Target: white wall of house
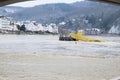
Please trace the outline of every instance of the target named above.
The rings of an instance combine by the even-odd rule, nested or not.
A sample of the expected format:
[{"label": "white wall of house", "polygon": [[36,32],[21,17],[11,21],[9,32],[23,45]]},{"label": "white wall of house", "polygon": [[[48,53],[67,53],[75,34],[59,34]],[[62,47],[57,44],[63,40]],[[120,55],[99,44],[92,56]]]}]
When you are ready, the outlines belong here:
[{"label": "white wall of house", "polygon": [[13,31],[18,31],[18,29],[16,25],[10,25]]},{"label": "white wall of house", "polygon": [[53,32],[53,29],[51,25],[48,26],[48,31],[51,32]]},{"label": "white wall of house", "polygon": [[113,25],[109,31],[108,33],[113,34],[120,34],[119,27],[120,26],[117,26]]},{"label": "white wall of house", "polygon": [[37,27],[32,23],[27,23],[26,25],[25,23],[26,30],[31,31],[36,31],[37,29]]},{"label": "white wall of house", "polygon": [[49,25],[52,27],[51,32],[54,33],[58,33],[58,26],[57,28],[56,24],[52,23]]},{"label": "white wall of house", "polygon": [[32,22],[28,23],[25,24],[26,30],[31,31],[44,31],[44,26],[43,28],[42,24],[38,24],[36,25]]},{"label": "white wall of house", "polygon": [[44,26],[43,28],[42,24],[38,24],[37,27],[38,27],[38,31],[44,31]]},{"label": "white wall of house", "polygon": [[58,28],[59,27],[55,26],[53,27],[52,28],[52,32],[54,33],[58,33]]},{"label": "white wall of house", "polygon": [[3,17],[1,18],[0,19],[0,29],[3,30],[12,30],[11,25],[10,27],[10,22],[11,22],[8,18],[4,17]]},{"label": "white wall of house", "polygon": [[56,24],[51,23],[51,24],[45,26],[47,27],[44,27],[44,31],[48,31],[52,33],[58,33],[58,26],[57,28]]},{"label": "white wall of house", "polygon": [[89,29],[85,29],[84,33],[87,34],[89,34],[96,35],[101,33],[101,30],[97,28],[91,28]]}]

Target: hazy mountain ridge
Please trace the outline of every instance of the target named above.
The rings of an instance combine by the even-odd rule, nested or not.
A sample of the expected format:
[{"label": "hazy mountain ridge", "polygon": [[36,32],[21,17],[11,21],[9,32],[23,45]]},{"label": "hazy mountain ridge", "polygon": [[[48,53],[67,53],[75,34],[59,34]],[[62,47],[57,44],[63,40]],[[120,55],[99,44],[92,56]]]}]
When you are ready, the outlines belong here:
[{"label": "hazy mountain ridge", "polygon": [[9,15],[13,17],[14,17],[15,20],[19,20],[17,19],[22,20],[34,20],[40,22],[45,22],[50,20],[51,19],[60,18],[58,17],[64,16],[64,15],[73,11],[77,8],[75,7],[74,7],[68,4],[63,3],[60,3],[56,4],[49,4],[37,6],[27,9],[24,10],[20,12]]},{"label": "hazy mountain ridge", "polygon": [[5,7],[0,7],[0,15],[2,15],[6,16],[10,14],[16,13],[25,9],[26,8],[21,7],[11,6],[3,6]]},{"label": "hazy mountain ridge", "polygon": [[[59,23],[63,22],[67,23],[63,26],[59,26],[59,27],[63,27],[65,28],[74,30],[88,28],[96,27],[101,29],[105,32],[106,32],[112,27],[113,23],[116,25],[118,24],[120,26],[116,21],[119,17],[120,18],[119,14],[120,10],[120,6],[118,6],[107,4],[97,2],[83,1],[81,2],[77,2],[70,4],[61,3],[51,4],[40,5],[33,7],[27,8],[23,8],[17,9],[18,11],[11,13],[6,14],[6,15],[14,18],[14,20],[21,21],[30,20],[34,20],[38,22],[46,24],[53,23],[57,23],[55,24],[59,25]],[[0,12],[1,14],[1,10]]]}]

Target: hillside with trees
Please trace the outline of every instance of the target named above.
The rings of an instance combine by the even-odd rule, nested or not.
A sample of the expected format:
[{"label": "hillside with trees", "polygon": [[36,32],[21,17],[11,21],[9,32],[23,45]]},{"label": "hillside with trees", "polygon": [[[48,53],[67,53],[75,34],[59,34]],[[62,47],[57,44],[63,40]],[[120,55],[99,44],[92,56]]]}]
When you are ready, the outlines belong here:
[{"label": "hillside with trees", "polygon": [[[36,21],[43,24],[47,24],[54,23],[60,27],[60,28],[64,28],[66,29],[75,31],[79,29],[93,28],[97,28],[101,29],[104,33],[106,33],[110,30],[113,25],[117,25],[120,26],[118,19],[120,18],[120,6],[116,5],[107,4],[103,3],[87,1],[80,1],[82,2],[77,2],[69,4],[62,3],[50,4],[40,5],[33,7],[21,9],[20,10],[10,14],[10,13],[6,15],[12,17],[16,21],[24,21],[29,20]],[[62,26],[61,23],[64,23]]]}]

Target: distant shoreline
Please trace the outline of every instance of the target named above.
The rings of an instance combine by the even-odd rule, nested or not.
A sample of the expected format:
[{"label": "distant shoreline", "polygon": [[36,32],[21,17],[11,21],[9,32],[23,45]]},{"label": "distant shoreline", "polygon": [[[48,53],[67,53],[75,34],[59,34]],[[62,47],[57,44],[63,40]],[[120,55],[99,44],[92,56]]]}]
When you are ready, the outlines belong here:
[{"label": "distant shoreline", "polygon": [[0,32],[0,36],[2,34],[11,34],[9,35],[13,34],[18,35],[24,34],[27,35],[58,35],[58,33],[46,32],[32,31],[34,32],[30,31],[25,31],[27,32],[19,31],[8,31],[6,32]]}]

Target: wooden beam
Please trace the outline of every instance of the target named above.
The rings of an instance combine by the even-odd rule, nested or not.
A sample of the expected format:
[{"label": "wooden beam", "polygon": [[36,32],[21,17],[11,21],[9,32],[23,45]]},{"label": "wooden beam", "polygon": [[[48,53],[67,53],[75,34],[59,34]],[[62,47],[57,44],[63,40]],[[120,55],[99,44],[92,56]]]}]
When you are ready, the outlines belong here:
[{"label": "wooden beam", "polygon": [[94,1],[107,3],[120,5],[120,0],[88,0],[90,1]]},{"label": "wooden beam", "polygon": [[15,3],[19,2],[28,1],[30,0],[0,0],[0,6],[3,6]]},{"label": "wooden beam", "polygon": [[[30,1],[28,0],[0,0],[0,6],[2,6],[10,4],[17,3],[17,2]],[[120,5],[120,0],[88,0],[91,1],[95,1],[107,3],[114,4],[116,4]]]}]

